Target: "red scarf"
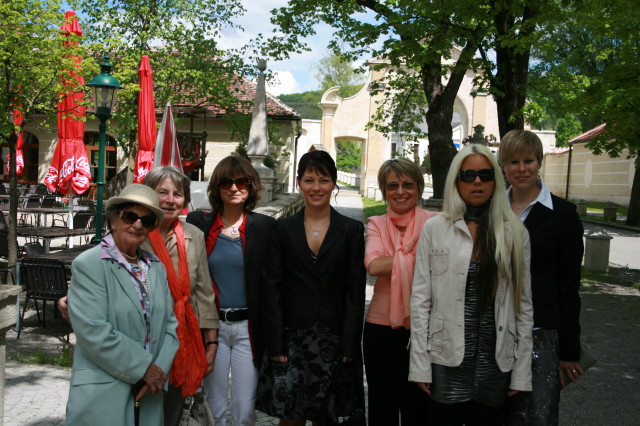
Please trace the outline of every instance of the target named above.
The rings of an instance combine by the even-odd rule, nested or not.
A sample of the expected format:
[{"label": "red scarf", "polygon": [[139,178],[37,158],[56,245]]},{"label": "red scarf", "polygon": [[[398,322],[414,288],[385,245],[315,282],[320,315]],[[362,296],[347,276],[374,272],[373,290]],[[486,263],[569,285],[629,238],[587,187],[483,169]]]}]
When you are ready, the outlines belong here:
[{"label": "red scarf", "polygon": [[157,228],[149,233],[149,238],[154,251],[165,267],[170,291],[174,301],[174,313],[178,322],[176,331],[180,345],[174,359],[170,373],[170,384],[181,388],[182,397],[195,394],[205,374],[207,367],[207,363],[198,321],[189,300],[190,294],[190,278],[187,260],[183,226],[180,221],[176,220],[173,225],[178,251],[178,262],[179,276],[176,272],[173,262],[164,241]]}]

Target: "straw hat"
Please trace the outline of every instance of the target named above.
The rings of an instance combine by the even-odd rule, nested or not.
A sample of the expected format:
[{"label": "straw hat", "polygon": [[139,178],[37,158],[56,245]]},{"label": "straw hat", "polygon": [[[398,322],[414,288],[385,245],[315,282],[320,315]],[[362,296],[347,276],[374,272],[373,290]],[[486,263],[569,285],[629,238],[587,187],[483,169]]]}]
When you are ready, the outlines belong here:
[{"label": "straw hat", "polygon": [[153,189],[145,185],[133,183],[127,186],[123,189],[119,195],[109,198],[106,204],[106,208],[108,209],[113,206],[128,203],[134,203],[148,208],[156,217],[158,222],[162,221],[164,214],[164,210],[160,209],[157,194]]}]

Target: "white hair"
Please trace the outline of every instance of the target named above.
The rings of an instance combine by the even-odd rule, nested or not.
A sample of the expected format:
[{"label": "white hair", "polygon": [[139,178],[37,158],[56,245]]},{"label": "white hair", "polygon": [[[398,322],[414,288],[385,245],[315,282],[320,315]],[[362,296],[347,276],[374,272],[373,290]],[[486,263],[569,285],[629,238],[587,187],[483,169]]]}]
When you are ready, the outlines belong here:
[{"label": "white hair", "polygon": [[[466,204],[458,192],[456,184],[461,166],[464,160],[471,155],[482,155],[488,160],[492,167],[496,178],[493,193],[489,201],[488,224],[487,229],[492,230],[495,238],[495,260],[499,274],[504,275],[514,287],[515,302],[516,310],[520,309],[519,303],[523,285],[524,273],[524,256],[522,234],[525,230],[524,226],[508,206],[506,196],[506,189],[501,170],[495,155],[485,145],[475,144],[469,144],[459,151],[452,161],[447,176],[444,189],[443,216],[453,222],[464,218],[466,210]],[[510,241],[505,232],[505,223],[511,229],[512,235]]]}]

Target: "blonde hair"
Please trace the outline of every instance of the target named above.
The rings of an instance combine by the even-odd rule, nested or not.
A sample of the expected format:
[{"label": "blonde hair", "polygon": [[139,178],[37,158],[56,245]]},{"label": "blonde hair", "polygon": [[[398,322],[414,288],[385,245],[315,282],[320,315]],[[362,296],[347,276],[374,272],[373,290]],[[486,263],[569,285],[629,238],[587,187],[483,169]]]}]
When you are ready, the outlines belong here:
[{"label": "blonde hair", "polygon": [[[496,176],[494,190],[489,202],[488,219],[487,229],[492,233],[495,239],[495,252],[494,256],[498,274],[506,277],[514,289],[514,302],[516,311],[520,312],[520,296],[523,290],[525,267],[522,235],[525,230],[524,226],[507,205],[505,184],[502,177],[500,167],[493,153],[485,145],[469,144],[459,151],[452,161],[445,183],[442,215],[452,222],[463,219],[466,211],[466,204],[458,192],[456,184],[458,177],[458,173],[464,160],[471,155],[482,155],[488,160],[494,170]],[[512,237],[509,241],[506,231],[506,226],[512,230]],[[494,287],[492,293],[495,297],[496,287]]]},{"label": "blonde hair", "polygon": [[541,140],[536,134],[530,131],[522,130],[511,130],[502,137],[499,147],[499,162],[503,167],[507,165],[512,158],[519,154],[525,154],[532,153],[537,159],[539,164],[542,164],[543,158],[543,149]]}]

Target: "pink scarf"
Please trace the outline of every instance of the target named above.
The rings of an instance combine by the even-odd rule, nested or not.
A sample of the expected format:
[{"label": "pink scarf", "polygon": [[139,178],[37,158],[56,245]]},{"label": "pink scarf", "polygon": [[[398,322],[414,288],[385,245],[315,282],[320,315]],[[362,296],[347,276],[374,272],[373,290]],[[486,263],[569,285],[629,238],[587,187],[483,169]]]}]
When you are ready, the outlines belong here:
[{"label": "pink scarf", "polygon": [[[380,237],[386,247],[394,247],[394,254],[391,277],[390,292],[390,305],[389,314],[391,327],[395,329],[401,327],[410,328],[409,318],[411,289],[413,278],[417,245],[423,226],[427,219],[435,214],[418,206],[406,213],[400,215],[388,208],[387,213],[390,220],[386,221],[386,226],[380,228]],[[405,227],[405,231],[402,236],[399,227]]]}]

